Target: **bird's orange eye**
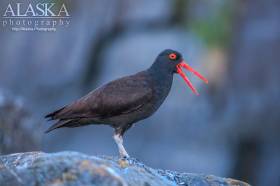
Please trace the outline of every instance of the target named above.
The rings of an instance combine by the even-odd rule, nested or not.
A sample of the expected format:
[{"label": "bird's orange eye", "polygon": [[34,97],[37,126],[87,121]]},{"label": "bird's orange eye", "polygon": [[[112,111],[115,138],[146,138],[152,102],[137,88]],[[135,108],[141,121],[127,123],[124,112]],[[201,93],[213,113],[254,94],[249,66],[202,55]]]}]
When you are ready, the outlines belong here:
[{"label": "bird's orange eye", "polygon": [[175,53],[171,53],[170,55],[169,53],[169,59],[174,60],[178,57],[177,56]]}]

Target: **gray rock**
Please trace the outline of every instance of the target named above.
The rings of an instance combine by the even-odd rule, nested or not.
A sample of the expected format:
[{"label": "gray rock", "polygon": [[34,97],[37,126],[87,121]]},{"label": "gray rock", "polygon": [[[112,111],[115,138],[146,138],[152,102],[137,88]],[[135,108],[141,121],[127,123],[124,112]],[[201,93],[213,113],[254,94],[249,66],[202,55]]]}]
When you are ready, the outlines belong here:
[{"label": "gray rock", "polygon": [[40,146],[38,142],[40,141],[42,135],[39,135],[38,131],[39,121],[34,118],[30,113],[30,112],[23,103],[23,100],[19,97],[13,95],[9,92],[0,88],[0,155],[21,152],[31,151],[38,150]]},{"label": "gray rock", "polygon": [[88,156],[80,153],[74,152],[44,153],[42,152],[30,152],[26,153],[20,153],[2,156],[0,156],[0,186],[15,186],[19,185],[28,186],[41,186],[45,185],[56,186],[60,186],[64,185],[69,186],[79,186],[83,185],[90,186],[108,186],[126,186],[131,185],[150,186],[175,185],[198,186],[249,186],[249,184],[239,181],[227,178],[222,178],[210,175],[205,175],[186,173],[179,173],[172,171],[168,171],[153,169],[132,158],[124,160],[119,160],[113,157],[102,157]]}]

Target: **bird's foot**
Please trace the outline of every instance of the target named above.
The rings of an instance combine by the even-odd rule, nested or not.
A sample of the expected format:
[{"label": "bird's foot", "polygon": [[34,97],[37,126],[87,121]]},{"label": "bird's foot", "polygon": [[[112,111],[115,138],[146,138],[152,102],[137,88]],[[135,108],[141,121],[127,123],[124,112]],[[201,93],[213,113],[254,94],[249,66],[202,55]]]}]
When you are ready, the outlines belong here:
[{"label": "bird's foot", "polygon": [[129,164],[129,159],[126,157],[121,157],[118,161],[119,164],[121,168],[127,168],[128,167],[130,163]]}]

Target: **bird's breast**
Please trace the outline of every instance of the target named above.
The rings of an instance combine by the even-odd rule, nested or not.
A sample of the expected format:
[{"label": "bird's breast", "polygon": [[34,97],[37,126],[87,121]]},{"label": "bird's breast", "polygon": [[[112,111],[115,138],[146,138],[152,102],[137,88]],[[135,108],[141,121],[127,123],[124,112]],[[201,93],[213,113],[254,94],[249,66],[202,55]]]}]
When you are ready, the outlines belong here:
[{"label": "bird's breast", "polygon": [[153,101],[154,109],[156,110],[158,109],[168,95],[170,91],[172,84],[173,78],[172,74],[171,76],[169,76],[162,78],[159,81],[158,79],[153,82],[153,91],[154,91],[153,96],[152,103]]}]

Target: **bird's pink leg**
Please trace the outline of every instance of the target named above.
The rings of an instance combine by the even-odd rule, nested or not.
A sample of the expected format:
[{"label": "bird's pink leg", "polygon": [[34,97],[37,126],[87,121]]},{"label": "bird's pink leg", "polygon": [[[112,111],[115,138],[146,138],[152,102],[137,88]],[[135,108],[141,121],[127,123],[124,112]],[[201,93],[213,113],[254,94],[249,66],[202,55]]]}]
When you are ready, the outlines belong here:
[{"label": "bird's pink leg", "polygon": [[121,135],[117,133],[115,133],[113,137],[118,147],[121,159],[122,158],[129,158],[129,156],[125,149],[123,145],[123,140],[122,135]]}]

